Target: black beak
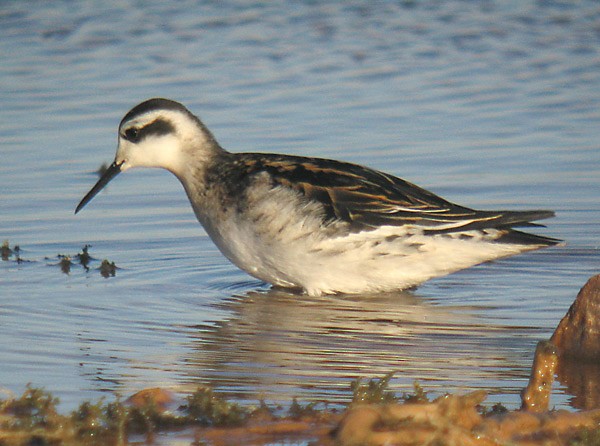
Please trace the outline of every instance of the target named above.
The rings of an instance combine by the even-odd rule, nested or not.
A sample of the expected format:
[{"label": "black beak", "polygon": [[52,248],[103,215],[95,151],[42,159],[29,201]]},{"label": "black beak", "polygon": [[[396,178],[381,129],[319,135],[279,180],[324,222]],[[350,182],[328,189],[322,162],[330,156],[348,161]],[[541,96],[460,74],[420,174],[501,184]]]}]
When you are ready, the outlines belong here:
[{"label": "black beak", "polygon": [[93,199],[95,195],[101,191],[115,176],[121,172],[121,166],[124,162],[118,163],[115,160],[109,167],[98,181],[93,187],[85,196],[78,205],[75,210],[75,215],[89,202]]}]

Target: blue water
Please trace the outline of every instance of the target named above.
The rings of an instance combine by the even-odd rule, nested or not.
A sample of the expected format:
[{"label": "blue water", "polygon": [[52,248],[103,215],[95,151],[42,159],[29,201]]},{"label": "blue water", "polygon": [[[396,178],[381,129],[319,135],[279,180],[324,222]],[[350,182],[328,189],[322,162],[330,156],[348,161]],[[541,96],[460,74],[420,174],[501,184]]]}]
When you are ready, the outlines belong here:
[{"label": "blue water", "polygon": [[[288,404],[294,396],[304,401],[348,402],[351,379],[378,377],[394,369],[393,389],[409,392],[415,378],[433,395],[482,388],[491,391],[490,401],[516,407],[527,380],[536,342],[548,338],[587,278],[600,271],[600,5],[596,2],[477,1],[333,2],[235,2],[3,2],[0,8],[0,239],[19,246],[24,262],[0,261],[0,387],[19,394],[28,382],[54,392],[68,408],[86,399],[160,386],[184,392],[204,383],[243,403],[268,402]],[[567,245],[483,265],[430,282],[411,292],[377,296],[307,298],[273,291],[235,268],[220,254],[196,221],[178,181],[164,171],[137,170],[120,176],[76,217],[73,208],[97,179],[96,169],[114,157],[117,125],[125,112],[140,101],[156,95],[180,100],[201,117],[223,146],[232,151],[265,151],[337,158],[368,165],[401,176],[458,203],[477,208],[554,209],[558,216],[536,232],[565,240]],[[76,263],[68,274],[60,272],[58,254],[74,256],[88,243],[94,260],[88,273]],[[576,407],[577,391],[556,383],[551,401],[557,407]],[[97,269],[104,258],[119,266],[115,277],[103,278]]]}]

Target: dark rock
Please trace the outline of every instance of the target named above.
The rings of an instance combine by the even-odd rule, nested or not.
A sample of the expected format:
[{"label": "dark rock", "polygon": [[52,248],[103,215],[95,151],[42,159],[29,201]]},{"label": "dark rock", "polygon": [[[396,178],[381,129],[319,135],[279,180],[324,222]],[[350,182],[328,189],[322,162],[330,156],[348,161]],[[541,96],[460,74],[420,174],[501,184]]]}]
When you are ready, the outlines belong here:
[{"label": "dark rock", "polygon": [[589,279],[577,296],[567,313],[560,322],[550,340],[558,349],[560,357],[575,358],[586,361],[600,361],[600,274]]}]

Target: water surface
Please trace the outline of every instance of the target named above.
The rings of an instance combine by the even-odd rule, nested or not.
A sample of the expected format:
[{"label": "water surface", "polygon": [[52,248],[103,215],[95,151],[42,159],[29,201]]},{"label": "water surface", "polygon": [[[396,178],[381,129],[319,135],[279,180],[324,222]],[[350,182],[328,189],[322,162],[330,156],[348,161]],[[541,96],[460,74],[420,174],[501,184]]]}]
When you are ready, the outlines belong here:
[{"label": "water surface", "polygon": [[[474,1],[416,2],[177,2],[9,2],[0,7],[0,97],[0,238],[19,245],[24,262],[0,261],[0,387],[19,393],[28,381],[56,393],[67,408],[114,391],[124,395],[149,386],[161,386],[183,391],[205,383],[239,401],[289,403],[294,396],[306,401],[348,402],[350,381],[397,371],[391,385],[400,392],[410,390],[415,379],[434,395],[483,388],[494,394],[489,398],[515,408],[527,379],[536,341],[548,338],[587,278],[599,272],[600,258],[600,7],[596,2]],[[119,177],[76,217],[73,208],[97,179],[96,170],[115,155],[117,123],[130,107],[154,95],[177,99],[201,116],[223,146],[231,151],[263,151],[338,158],[368,165],[401,176],[463,205],[480,208],[553,208],[558,216],[536,232],[566,240],[567,245],[495,262],[431,281],[413,291],[374,296],[312,298],[274,291],[230,265],[198,225],[177,179],[162,171],[133,171]],[[75,264],[68,275],[60,272],[58,254],[75,255],[88,243],[94,260],[88,272]],[[551,402],[558,407],[572,407],[577,391],[558,384]],[[115,277],[103,278],[96,268],[105,257],[119,266]]]}]

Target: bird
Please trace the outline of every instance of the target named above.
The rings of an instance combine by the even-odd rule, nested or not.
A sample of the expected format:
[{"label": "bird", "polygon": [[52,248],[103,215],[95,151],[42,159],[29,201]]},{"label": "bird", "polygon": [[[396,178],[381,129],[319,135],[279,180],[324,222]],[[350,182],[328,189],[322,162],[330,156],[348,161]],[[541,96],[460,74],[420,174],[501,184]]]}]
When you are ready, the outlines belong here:
[{"label": "bird", "polygon": [[513,229],[517,227],[540,227],[534,221],[554,217],[554,212],[546,210],[507,211],[477,210],[455,204],[414,184],[384,172],[352,163],[329,159],[270,153],[236,153],[225,150],[199,118],[178,102],[163,98],[152,98],[138,104],[125,114],[118,127],[118,145],[114,161],[76,207],[76,214],[119,173],[138,167],[164,168],[174,174],[183,186],[197,219],[224,256],[243,271],[278,288],[288,288],[308,295],[378,293],[414,288],[425,281],[489,261],[558,244],[561,240]]}]

